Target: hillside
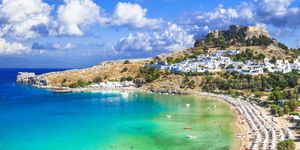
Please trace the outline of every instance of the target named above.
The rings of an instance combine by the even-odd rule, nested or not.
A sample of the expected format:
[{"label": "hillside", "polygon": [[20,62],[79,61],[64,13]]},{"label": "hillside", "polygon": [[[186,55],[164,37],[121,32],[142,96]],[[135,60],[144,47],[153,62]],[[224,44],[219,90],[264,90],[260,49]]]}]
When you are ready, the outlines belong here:
[{"label": "hillside", "polygon": [[124,60],[114,61],[108,62],[104,62],[100,64],[94,66],[90,68],[82,69],[71,70],[60,72],[56,72],[44,74],[43,73],[42,78],[46,79],[48,83],[52,86],[68,86],[80,80],[84,82],[94,82],[92,81],[98,78],[96,77],[100,78],[97,80],[106,81],[119,81],[123,77],[136,77],[138,72],[139,68],[144,66],[147,63],[149,63],[149,60],[145,59],[146,60],[132,60],[128,62]]},{"label": "hillside", "polygon": [[[88,85],[92,83],[99,82],[129,80],[134,82],[141,88],[147,90],[152,90],[157,92],[180,93],[191,93],[203,90],[203,85],[204,81],[207,82],[207,77],[200,74],[174,73],[164,70],[149,69],[145,66],[159,62],[168,62],[169,64],[178,63],[190,58],[195,58],[201,54],[211,54],[219,50],[238,50],[247,54],[248,54],[250,50],[252,56],[260,56],[263,58],[292,60],[298,56],[298,51],[290,49],[283,44],[276,41],[276,39],[271,38],[267,32],[257,27],[251,27],[231,26],[229,30],[219,31],[213,31],[203,38],[196,40],[195,46],[186,50],[178,51],[165,55],[161,55],[150,59],[128,60],[130,61],[120,60],[121,61],[104,62],[90,68],[51,73],[42,75],[42,78],[47,81],[48,85],[55,86],[77,87],[73,85],[80,81],[81,85]],[[222,78],[226,79],[221,71],[220,73],[210,73],[211,78]],[[249,91],[250,96],[254,89],[246,88],[242,91]],[[262,96],[264,94],[265,89],[261,89]],[[241,92],[239,93],[247,94],[248,92]],[[216,90],[227,90],[222,88]],[[264,76],[268,77],[268,75],[261,75]],[[241,80],[237,82],[244,82]]]}]

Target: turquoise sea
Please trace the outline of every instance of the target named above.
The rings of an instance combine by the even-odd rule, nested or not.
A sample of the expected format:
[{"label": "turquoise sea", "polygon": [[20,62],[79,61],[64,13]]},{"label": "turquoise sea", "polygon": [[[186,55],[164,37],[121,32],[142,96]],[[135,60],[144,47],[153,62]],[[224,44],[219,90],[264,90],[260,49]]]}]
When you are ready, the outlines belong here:
[{"label": "turquoise sea", "polygon": [[[223,150],[230,149],[234,141],[234,129],[233,122],[235,118],[234,114],[226,104],[206,98],[202,98],[190,96],[167,96],[155,94],[135,93],[130,93],[128,97],[119,93],[69,94],[55,94],[50,91],[43,89],[37,89],[15,83],[15,78],[18,71],[32,71],[38,73],[57,71],[56,69],[0,69],[0,150],[113,150]],[[192,130],[185,130],[184,127],[192,127]],[[185,106],[190,103],[190,107]]]}]

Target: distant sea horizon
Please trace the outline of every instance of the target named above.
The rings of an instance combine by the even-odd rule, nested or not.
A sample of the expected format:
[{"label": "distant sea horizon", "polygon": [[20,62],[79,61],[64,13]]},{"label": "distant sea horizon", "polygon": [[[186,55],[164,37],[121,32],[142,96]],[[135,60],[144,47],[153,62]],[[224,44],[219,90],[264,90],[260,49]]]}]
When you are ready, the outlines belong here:
[{"label": "distant sea horizon", "polygon": [[[233,123],[236,116],[229,106],[223,103],[206,98],[202,98],[193,96],[177,96],[141,93],[131,93],[127,96],[122,95],[122,93],[84,93],[56,94],[48,90],[33,88],[26,85],[16,84],[15,79],[18,72],[33,72],[39,74],[56,71],[62,71],[67,69],[51,69],[47,68],[41,69],[0,68],[0,149],[19,150],[30,150],[34,149],[53,150],[63,150],[67,149],[78,150],[94,150],[99,149],[103,150],[110,149],[120,150],[133,149],[153,150],[196,149],[209,149],[213,150],[226,149],[230,149],[234,142],[235,129]],[[186,127],[193,129],[189,130],[185,130]],[[190,103],[190,107],[185,106]]]}]

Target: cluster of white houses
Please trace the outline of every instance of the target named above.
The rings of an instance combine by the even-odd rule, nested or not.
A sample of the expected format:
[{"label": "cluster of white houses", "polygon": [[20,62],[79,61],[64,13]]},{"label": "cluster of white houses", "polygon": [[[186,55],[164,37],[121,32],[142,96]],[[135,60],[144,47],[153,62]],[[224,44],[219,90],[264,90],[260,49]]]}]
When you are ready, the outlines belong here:
[{"label": "cluster of white houses", "polygon": [[119,89],[117,88],[121,89],[125,88],[128,89],[136,87],[136,85],[131,81],[126,81],[122,82],[107,82],[93,83],[90,85],[89,86],[90,88],[94,88],[109,89]]},{"label": "cluster of white houses", "polygon": [[237,55],[241,52],[237,50],[219,50],[210,55],[206,53],[206,55],[202,54],[194,58],[187,59],[179,63],[171,64],[166,63],[168,62],[158,62],[150,66],[160,69],[167,70],[176,73],[185,72],[183,73],[191,72],[196,73],[194,72],[202,73],[207,71],[210,72],[217,72],[226,70],[239,72],[240,74],[257,75],[265,73],[266,71],[271,72],[278,72],[287,73],[293,70],[300,70],[300,56],[291,63],[287,60],[278,60],[277,59],[275,63],[271,63],[270,59],[265,58],[263,62],[257,62],[249,60],[245,62],[241,62],[233,61],[229,56]]}]

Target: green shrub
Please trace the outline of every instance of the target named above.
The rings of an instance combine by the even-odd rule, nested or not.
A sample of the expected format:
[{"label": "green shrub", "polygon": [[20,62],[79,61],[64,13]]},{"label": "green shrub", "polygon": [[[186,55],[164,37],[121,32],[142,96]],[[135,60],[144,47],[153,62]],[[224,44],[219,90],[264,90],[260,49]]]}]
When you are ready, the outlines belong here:
[{"label": "green shrub", "polygon": [[152,82],[160,77],[159,69],[158,71],[157,69],[145,66],[146,67],[141,67],[139,70],[140,75],[144,78],[145,81],[149,83]]},{"label": "green shrub", "polygon": [[121,73],[127,72],[128,70],[127,66],[126,68],[125,66],[121,71]]},{"label": "green shrub", "polygon": [[85,87],[91,84],[91,82],[81,81],[83,80],[78,80],[77,82],[70,84],[70,86],[68,87],[72,88],[76,88]]},{"label": "green shrub", "polygon": [[280,107],[277,105],[271,105],[270,110],[271,114],[274,115],[278,114]]},{"label": "green shrub", "polygon": [[296,148],[296,146],[293,140],[289,139],[289,140],[282,141],[277,144],[277,150],[295,150]]},{"label": "green shrub", "polygon": [[285,105],[284,108],[284,113],[287,114],[290,112],[290,109],[288,105]]},{"label": "green shrub", "polygon": [[299,115],[299,113],[295,112],[289,112],[289,115]]},{"label": "green shrub", "polygon": [[120,81],[122,82],[127,81],[133,81],[133,78],[130,76],[126,77],[121,77]]},{"label": "green shrub", "polygon": [[125,60],[124,63],[125,64],[130,64],[130,61],[129,60]]},{"label": "green shrub", "polygon": [[293,111],[297,109],[298,105],[296,100],[294,98],[293,100],[289,100],[288,105],[291,111]]},{"label": "green shrub", "polygon": [[98,76],[93,79],[93,83],[98,83],[103,81],[102,77]]}]

